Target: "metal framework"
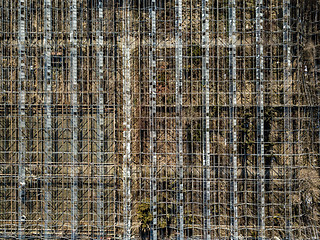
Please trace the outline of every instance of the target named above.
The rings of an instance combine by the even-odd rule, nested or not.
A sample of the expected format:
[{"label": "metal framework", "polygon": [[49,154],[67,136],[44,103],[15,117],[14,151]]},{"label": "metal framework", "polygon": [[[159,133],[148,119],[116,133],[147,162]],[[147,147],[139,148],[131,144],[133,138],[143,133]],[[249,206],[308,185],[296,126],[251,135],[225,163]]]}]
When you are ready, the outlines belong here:
[{"label": "metal framework", "polygon": [[257,186],[259,206],[258,207],[258,219],[259,235],[259,239],[265,239],[265,170],[264,137],[264,62],[263,60],[264,56],[262,36],[263,36],[263,0],[256,1],[256,78],[257,106],[257,149],[258,179],[258,186]]},{"label": "metal framework", "polygon": [[51,23],[52,21],[51,10],[52,12],[51,4],[51,0],[46,0],[44,3],[44,42],[44,91],[45,112],[44,119],[45,123],[44,138],[45,149],[44,162],[44,180],[45,194],[44,198],[45,204],[44,208],[45,214],[44,238],[48,239],[51,234],[51,208],[52,196],[50,188],[51,184],[51,164],[53,159],[52,142],[52,112],[51,108],[52,102],[52,91],[51,64],[52,41],[51,37],[52,27]]},{"label": "metal framework", "polygon": [[78,231],[78,178],[79,174],[78,167],[78,95],[77,66],[77,0],[72,0],[70,7],[70,49],[70,67],[71,103],[72,107],[71,118],[72,116],[71,123],[72,138],[71,143],[71,177],[72,179],[71,196],[71,240],[77,239]]},{"label": "metal framework", "polygon": [[157,200],[157,161],[156,136],[157,138],[156,129],[156,86],[157,82],[156,77],[156,43],[157,45],[156,38],[156,1],[152,0],[150,7],[151,30],[150,37],[150,60],[149,64],[150,72],[149,80],[150,114],[150,152],[151,172],[150,177],[151,175],[151,203],[152,219],[151,234],[151,239],[157,239]]},{"label": "metal framework", "polygon": [[175,0],[175,63],[175,86],[176,108],[176,139],[177,171],[177,176],[178,180],[177,185],[178,190],[177,197],[178,204],[177,207],[177,223],[177,240],[184,239],[184,214],[183,201],[184,197],[183,190],[184,192],[183,183],[183,147],[182,108],[182,102],[183,104],[182,95],[183,66],[182,39],[182,0]]},{"label": "metal framework", "polygon": [[237,174],[238,170],[237,137],[237,118],[236,114],[237,104],[237,75],[236,52],[236,12],[236,0],[229,0],[229,40],[229,76],[230,80],[229,87],[229,114],[230,136],[230,174],[231,178],[230,183],[230,200],[231,232],[231,239],[233,240],[238,239],[238,204],[237,199],[238,185]]},{"label": "metal framework", "polygon": [[123,240],[131,240],[131,166],[132,162],[131,157],[131,113],[132,109],[131,90],[131,82],[130,78],[131,64],[130,60],[131,56],[129,43],[130,33],[130,0],[125,0],[123,3],[123,44],[122,48],[123,54],[123,110],[124,114],[123,119],[123,139],[124,137],[123,146],[124,151],[123,158],[123,195],[124,199],[123,208],[123,217],[124,228]]},{"label": "metal framework", "polygon": [[25,28],[26,13],[25,0],[19,1],[18,24],[18,72],[18,89],[19,94],[18,101],[18,166],[19,164],[18,183],[19,194],[18,201],[18,233],[19,239],[22,239],[25,234],[25,228],[24,224],[26,220],[26,211],[25,207],[26,195],[26,171],[25,167],[26,161],[26,114],[25,110],[26,106],[26,91],[25,87],[26,83],[26,52],[25,48],[26,36],[26,26]]},{"label": "metal framework", "polygon": [[204,180],[203,187],[203,201],[204,231],[203,235],[205,239],[210,239],[210,115],[209,117],[210,111],[209,104],[210,106],[209,90],[210,86],[209,85],[209,32],[208,6],[208,0],[202,0],[202,35],[202,40],[201,38],[203,56],[202,57],[202,73],[203,97],[203,110],[202,114],[203,124],[203,176]]},{"label": "metal framework", "polygon": [[97,198],[97,239],[103,239],[105,234],[104,221],[105,210],[104,205],[104,174],[105,176],[104,165],[105,157],[106,155],[104,151],[104,104],[103,87],[104,89],[103,80],[103,50],[104,42],[102,33],[103,31],[103,1],[99,0],[97,3],[97,12],[98,18],[97,18],[96,41],[96,57],[97,65],[96,70],[97,88],[96,92],[98,93],[97,104],[98,111],[97,112],[97,171],[98,175]]},{"label": "metal framework", "polygon": [[82,0],[0,0],[0,239],[7,239],[211,239],[319,239],[320,233],[320,94],[319,84],[320,66],[320,2],[316,0],[200,0]]}]

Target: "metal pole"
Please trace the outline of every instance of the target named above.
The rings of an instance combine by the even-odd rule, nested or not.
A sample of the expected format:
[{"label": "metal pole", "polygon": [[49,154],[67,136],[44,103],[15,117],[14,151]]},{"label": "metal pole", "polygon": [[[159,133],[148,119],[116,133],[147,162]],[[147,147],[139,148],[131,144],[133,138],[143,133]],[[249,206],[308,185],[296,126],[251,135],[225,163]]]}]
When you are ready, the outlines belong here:
[{"label": "metal pole", "polygon": [[124,240],[131,240],[131,110],[132,106],[131,99],[131,91],[130,64],[130,60],[129,35],[129,22],[130,18],[129,11],[129,0],[124,0],[124,8],[123,13],[124,21],[124,25],[123,32],[124,30],[123,49],[123,55],[124,53],[123,62],[123,77],[123,86],[124,108],[124,123],[123,121],[124,129],[124,146],[125,152],[123,158],[123,172],[124,180],[123,178],[124,204]]},{"label": "metal pole", "polygon": [[98,84],[97,89],[98,94],[97,128],[97,154],[98,176],[97,201],[97,221],[98,235],[98,239],[103,239],[105,234],[104,233],[104,161],[105,157],[104,150],[104,105],[103,84],[103,44],[104,44],[102,32],[103,30],[103,0],[98,0],[98,16],[96,32],[96,45],[97,57],[96,61],[97,67],[96,71]]},{"label": "metal pole", "polygon": [[26,73],[26,56],[25,47],[26,31],[25,27],[26,11],[26,4],[25,0],[19,0],[18,33],[18,95],[18,132],[19,142],[18,146],[19,152],[18,151],[19,173],[18,180],[19,184],[18,189],[19,198],[18,207],[18,233],[19,239],[24,239],[25,237],[26,210],[25,204],[26,180],[25,172],[26,150],[26,138],[25,107],[26,93],[25,89]]},{"label": "metal pole", "polygon": [[176,136],[177,142],[176,151],[178,171],[178,182],[177,180],[178,188],[178,194],[177,198],[178,204],[178,210],[179,214],[177,220],[177,227],[178,231],[177,240],[184,240],[184,223],[183,194],[183,151],[182,128],[182,38],[182,0],[175,0],[175,39],[176,49],[175,53],[176,65],[176,70],[175,74],[176,82]]},{"label": "metal pole", "polygon": [[151,239],[157,240],[157,183],[156,179],[157,167],[156,142],[156,52],[155,54],[156,46],[156,1],[152,0],[151,3],[150,15],[151,23],[150,46],[149,67],[150,68],[149,75],[149,90],[150,112],[150,145],[151,169],[151,180],[150,178],[151,186],[150,184],[151,190],[151,211],[152,215],[151,234]]},{"label": "metal pole", "polygon": [[257,0],[256,3],[256,90],[257,98],[256,96],[257,112],[257,149],[258,179],[258,218],[258,223],[259,239],[265,239],[265,170],[264,147],[264,71],[264,60],[263,55],[264,53],[262,37],[263,25],[263,0]]},{"label": "metal pole", "polygon": [[229,101],[230,133],[231,155],[230,157],[231,169],[230,201],[231,215],[231,239],[238,240],[238,220],[237,197],[237,136],[236,125],[237,127],[236,114],[237,97],[236,95],[237,91],[236,82],[237,84],[236,63],[236,7],[235,0],[229,0],[229,69],[230,73],[229,78],[229,94],[230,92]]},{"label": "metal pole", "polygon": [[290,11],[290,0],[283,0],[283,45],[284,67],[284,107],[284,155],[285,165],[289,167],[284,171],[288,171],[288,175],[285,174],[285,189],[289,189],[285,193],[285,235],[288,240],[292,239],[292,196],[291,192],[292,182],[292,154],[293,150],[292,145],[293,137],[291,117],[292,95],[292,73],[291,75],[292,66],[291,59],[292,61],[291,50],[291,33],[290,20],[291,16]]},{"label": "metal pole", "polygon": [[208,4],[208,0],[202,0],[202,55],[203,53],[202,62],[202,74],[203,98],[202,120],[203,122],[203,137],[202,141],[203,147],[203,189],[204,187],[203,196],[203,207],[204,229],[204,239],[210,240],[211,236],[210,235],[210,137],[209,130],[210,126],[209,117],[209,33]]},{"label": "metal pole", "polygon": [[44,156],[44,169],[45,177],[44,175],[45,187],[45,194],[44,198],[45,204],[44,208],[45,214],[45,224],[44,235],[45,239],[49,239],[51,232],[51,210],[50,206],[52,199],[50,190],[51,182],[51,165],[53,157],[52,150],[52,119],[51,106],[52,102],[51,71],[51,56],[52,46],[51,37],[52,31],[51,14],[52,8],[51,4],[51,0],[45,0],[44,3],[44,60],[44,76],[45,98],[45,112],[44,119],[45,123],[44,140],[45,149]]},{"label": "metal pole", "polygon": [[71,195],[71,220],[72,232],[71,239],[77,239],[78,217],[78,131],[78,112],[77,89],[77,0],[72,0],[70,8],[71,21],[70,26],[70,43],[71,47],[70,56],[70,69],[71,91],[72,117],[71,127],[72,125],[71,158],[72,168],[71,171],[72,184]]}]

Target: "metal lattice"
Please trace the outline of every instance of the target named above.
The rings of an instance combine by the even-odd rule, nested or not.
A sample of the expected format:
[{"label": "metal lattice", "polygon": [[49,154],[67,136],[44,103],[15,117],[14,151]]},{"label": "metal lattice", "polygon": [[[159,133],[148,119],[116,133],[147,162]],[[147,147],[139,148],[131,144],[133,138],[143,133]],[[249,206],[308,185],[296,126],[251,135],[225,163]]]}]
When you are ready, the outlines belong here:
[{"label": "metal lattice", "polygon": [[0,0],[0,239],[7,239],[234,239],[319,239],[320,213],[319,207],[320,195],[320,97],[319,92],[320,46],[319,1],[275,0],[83,0]]}]

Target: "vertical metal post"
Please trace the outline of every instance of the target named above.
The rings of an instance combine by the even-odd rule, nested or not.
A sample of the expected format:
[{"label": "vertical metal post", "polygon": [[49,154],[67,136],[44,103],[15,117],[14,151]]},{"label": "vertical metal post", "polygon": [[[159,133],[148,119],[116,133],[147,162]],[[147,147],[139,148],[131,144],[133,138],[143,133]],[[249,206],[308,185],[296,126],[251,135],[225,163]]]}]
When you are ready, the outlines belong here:
[{"label": "vertical metal post", "polygon": [[264,60],[263,55],[264,53],[262,37],[263,25],[263,14],[262,10],[263,6],[263,0],[257,0],[256,3],[256,93],[257,115],[257,149],[258,179],[258,192],[257,196],[258,202],[258,223],[259,239],[265,239],[265,170],[264,147],[264,71]]},{"label": "vertical metal post", "polygon": [[131,110],[132,106],[131,99],[131,95],[130,60],[129,34],[129,25],[130,21],[129,6],[130,0],[124,0],[124,9],[123,11],[124,25],[123,29],[124,33],[123,46],[122,48],[124,56],[123,59],[123,82],[124,114],[124,120],[123,124],[124,130],[124,146],[125,152],[123,156],[123,172],[124,180],[123,178],[124,204],[124,240],[131,240]]},{"label": "vertical metal post", "polygon": [[151,0],[151,5],[150,14],[151,24],[150,45],[149,68],[150,68],[149,73],[149,90],[150,112],[150,143],[151,171],[151,177],[150,181],[151,193],[151,205],[150,203],[152,216],[151,233],[151,239],[157,240],[157,197],[156,193],[157,189],[157,183],[156,179],[157,167],[156,142],[156,51],[155,53],[156,47],[156,0]]},{"label": "vertical metal post", "polygon": [[25,0],[19,0],[18,25],[18,139],[18,162],[19,166],[18,185],[19,183],[18,190],[19,197],[18,206],[18,233],[19,239],[24,239],[25,237],[26,212],[25,201],[25,196],[26,178],[25,173],[26,151],[26,131],[25,114],[26,89],[25,91],[26,83],[26,55],[25,48],[26,30],[25,26],[26,12],[26,4]]},{"label": "vertical metal post", "polygon": [[98,235],[98,239],[104,239],[104,161],[105,157],[104,150],[104,105],[103,84],[103,43],[104,43],[102,34],[103,28],[103,0],[98,0],[98,6],[97,12],[98,16],[96,32],[96,69],[96,77],[98,82],[97,89],[98,96],[97,117],[97,157],[98,175],[97,198],[97,221]]},{"label": "vertical metal post", "polygon": [[77,0],[71,0],[70,11],[71,22],[70,23],[70,42],[71,48],[70,55],[70,76],[71,92],[72,116],[71,129],[72,127],[71,154],[71,161],[72,165],[71,174],[72,181],[71,198],[71,222],[72,232],[71,239],[77,239],[78,217],[78,131],[78,112],[77,89]]},{"label": "vertical metal post", "polygon": [[51,106],[52,102],[51,71],[51,56],[52,46],[51,37],[52,25],[51,13],[52,9],[51,4],[51,0],[45,0],[44,3],[44,71],[45,105],[45,112],[44,119],[45,123],[44,136],[44,173],[45,173],[44,177],[45,185],[44,207],[45,215],[44,238],[49,240],[51,232],[51,204],[52,198],[50,189],[51,183],[51,166],[53,154],[52,153],[52,119]]},{"label": "vertical metal post", "polygon": [[184,240],[184,222],[183,193],[183,155],[182,124],[182,38],[182,0],[175,0],[175,40],[176,48],[175,52],[176,68],[175,74],[176,88],[176,140],[177,138],[176,154],[178,170],[178,182],[177,180],[178,188],[177,200],[178,202],[178,211],[179,213],[177,221],[177,227],[178,231],[177,240]]},{"label": "vertical metal post", "polygon": [[283,0],[283,39],[284,73],[284,80],[283,84],[284,90],[284,97],[283,95],[284,103],[284,156],[285,166],[287,167],[285,177],[284,181],[286,190],[285,195],[285,223],[286,227],[285,232],[286,239],[292,239],[292,196],[291,192],[292,182],[292,163],[293,161],[292,156],[293,150],[292,145],[293,137],[291,117],[292,95],[292,76],[291,72],[292,68],[291,44],[291,31],[290,20],[291,16],[290,11],[290,0]]},{"label": "vertical metal post", "polygon": [[238,220],[237,197],[237,133],[236,129],[237,123],[236,116],[237,94],[236,96],[237,91],[236,80],[237,80],[236,67],[236,7],[235,0],[229,0],[229,73],[230,71],[229,80],[229,113],[230,123],[229,121],[230,129],[230,136],[231,152],[230,161],[231,165],[230,172],[231,177],[230,194],[231,223],[231,239],[238,239]]},{"label": "vertical metal post", "polygon": [[204,239],[210,240],[211,236],[210,235],[210,135],[209,130],[210,126],[209,117],[209,30],[208,7],[208,0],[202,0],[202,55],[203,53],[202,62],[202,82],[203,92],[202,96],[203,98],[202,117],[203,137],[202,141],[203,147],[203,207],[204,229]]}]

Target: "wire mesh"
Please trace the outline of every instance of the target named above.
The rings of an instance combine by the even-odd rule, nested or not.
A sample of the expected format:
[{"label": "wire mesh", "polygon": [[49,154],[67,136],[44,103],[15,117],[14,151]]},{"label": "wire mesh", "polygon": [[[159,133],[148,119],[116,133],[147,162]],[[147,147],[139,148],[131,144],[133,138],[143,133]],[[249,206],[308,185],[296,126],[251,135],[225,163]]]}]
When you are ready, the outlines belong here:
[{"label": "wire mesh", "polygon": [[319,1],[272,0],[91,0],[0,0],[0,238],[7,239],[265,239],[319,239],[320,163],[320,129],[319,74],[320,70]]}]

